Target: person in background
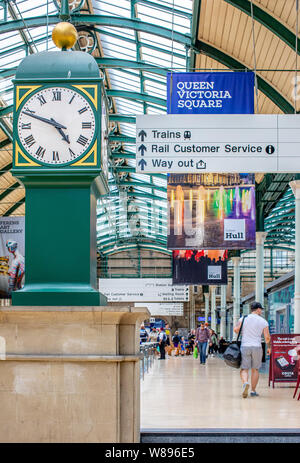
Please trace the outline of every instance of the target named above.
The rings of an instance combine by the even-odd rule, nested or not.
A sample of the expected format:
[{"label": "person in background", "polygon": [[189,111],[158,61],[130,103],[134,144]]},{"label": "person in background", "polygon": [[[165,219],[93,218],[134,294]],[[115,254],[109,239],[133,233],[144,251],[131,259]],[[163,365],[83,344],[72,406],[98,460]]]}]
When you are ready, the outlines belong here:
[{"label": "person in background", "polygon": [[195,341],[195,330],[193,329],[189,332],[188,336],[188,340],[187,355],[193,353]]},{"label": "person in background", "polygon": [[179,346],[180,348],[180,352],[181,356],[184,356],[186,351],[185,342],[185,338],[183,337],[181,337]]},{"label": "person in background", "polygon": [[222,354],[224,353],[228,344],[224,338],[225,337],[221,336],[219,342],[219,353]]},{"label": "person in background", "polygon": [[146,342],[147,342],[148,338],[148,333],[146,329],[145,328],[144,324],[142,324],[140,328],[140,344]]},{"label": "person in background", "polygon": [[175,349],[175,357],[178,357],[179,355],[179,351],[180,337],[178,331],[175,331],[175,333],[172,339],[173,344]]},{"label": "person in background", "polygon": [[150,333],[148,338],[148,342],[149,342],[153,343],[155,347],[154,350],[154,355],[159,355],[159,353],[156,347],[157,346],[157,342],[158,332],[154,326]]},{"label": "person in background", "polygon": [[173,350],[171,340],[171,332],[168,322],[165,326],[165,333],[167,337],[166,345],[165,349],[168,355],[171,356],[172,350]]},{"label": "person in background", "polygon": [[205,364],[206,362],[206,352],[208,341],[211,343],[211,336],[208,328],[203,325],[205,324],[201,323],[200,327],[196,329],[196,335],[195,340],[197,344],[199,353],[200,360],[200,364]]},{"label": "person in background", "polygon": [[150,333],[148,337],[148,342],[152,342],[156,343],[157,341],[158,332],[157,331],[155,327],[154,326]]},{"label": "person in background", "polygon": [[[268,348],[267,352],[270,356],[271,350],[270,345],[271,337],[269,331],[268,323],[262,316],[263,306],[258,302],[253,302],[251,305],[251,313],[245,317],[242,329],[241,355],[242,357],[240,375],[242,382],[242,397],[247,398],[250,385],[248,381],[249,373],[249,369],[251,369],[251,389],[250,396],[253,397],[259,396],[256,390],[259,378],[259,369],[261,366],[263,353],[261,341],[263,334]],[[239,333],[243,318],[242,316],[234,328],[234,333]]]},{"label": "person in background", "polygon": [[160,356],[159,360],[165,359],[165,348],[167,340],[167,336],[165,332],[163,327],[161,327],[159,333],[158,340],[160,352]]},{"label": "person in background", "polygon": [[218,341],[217,336],[214,330],[210,330],[211,332],[211,343],[209,347],[208,355],[212,355],[210,356],[214,357],[214,355],[218,350]]}]

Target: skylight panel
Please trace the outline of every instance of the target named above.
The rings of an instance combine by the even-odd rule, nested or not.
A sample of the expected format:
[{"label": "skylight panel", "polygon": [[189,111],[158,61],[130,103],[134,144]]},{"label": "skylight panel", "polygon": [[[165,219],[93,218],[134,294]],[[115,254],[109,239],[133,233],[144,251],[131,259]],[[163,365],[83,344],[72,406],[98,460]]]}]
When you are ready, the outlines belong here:
[{"label": "skylight panel", "polygon": [[144,32],[140,32],[140,38],[141,42],[155,45],[165,49],[165,50],[169,52],[173,49],[175,53],[175,51],[179,53],[185,54],[185,47],[182,43],[175,41],[172,42],[171,37],[170,39],[163,37],[158,36],[148,33]]},{"label": "skylight panel", "polygon": [[128,0],[118,0],[117,4],[114,2],[107,2],[104,0],[94,0],[93,3],[93,7],[95,11],[98,15],[100,13],[104,15],[120,16],[125,17],[130,17],[131,13],[131,12],[130,8],[131,4]]},{"label": "skylight panel", "polygon": [[136,133],[136,131],[135,124],[131,124],[121,123],[119,124],[121,131],[122,134],[130,136],[135,137]]},{"label": "skylight panel", "polygon": [[146,22],[170,29],[172,29],[175,31],[183,33],[188,33],[190,30],[190,20],[181,15],[173,14],[169,12],[150,7],[142,4],[138,4],[138,18]]},{"label": "skylight panel", "polygon": [[100,32],[101,33],[103,33],[103,35],[106,35],[105,32],[109,34],[109,33],[113,33],[120,37],[127,38],[134,40],[135,40],[135,34],[133,30],[129,29],[121,28],[117,28],[106,26],[105,27],[101,27]]}]

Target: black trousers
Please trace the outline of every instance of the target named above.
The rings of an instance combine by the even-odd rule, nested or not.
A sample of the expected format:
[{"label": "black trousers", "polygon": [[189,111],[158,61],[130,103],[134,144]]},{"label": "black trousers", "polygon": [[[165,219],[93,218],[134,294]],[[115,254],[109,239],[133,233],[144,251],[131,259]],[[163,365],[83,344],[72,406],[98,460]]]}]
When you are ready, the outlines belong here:
[{"label": "black trousers", "polygon": [[165,359],[165,347],[166,343],[162,341],[159,345],[160,353],[160,357],[161,359]]}]

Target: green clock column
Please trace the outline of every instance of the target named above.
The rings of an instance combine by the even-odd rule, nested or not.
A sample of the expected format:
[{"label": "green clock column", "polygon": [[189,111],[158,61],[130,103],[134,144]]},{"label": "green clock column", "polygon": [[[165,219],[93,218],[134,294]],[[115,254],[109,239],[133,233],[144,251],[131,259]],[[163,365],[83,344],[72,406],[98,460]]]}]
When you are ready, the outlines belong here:
[{"label": "green clock column", "polygon": [[89,54],[75,51],[55,51],[35,54],[25,58],[19,66],[15,77],[13,174],[24,184],[26,191],[25,238],[25,287],[13,293],[13,305],[40,305],[97,306],[106,304],[106,299],[97,289],[96,231],[96,203],[99,195],[107,193],[107,160],[101,145],[104,129],[102,111],[104,107],[102,81],[96,61]]}]

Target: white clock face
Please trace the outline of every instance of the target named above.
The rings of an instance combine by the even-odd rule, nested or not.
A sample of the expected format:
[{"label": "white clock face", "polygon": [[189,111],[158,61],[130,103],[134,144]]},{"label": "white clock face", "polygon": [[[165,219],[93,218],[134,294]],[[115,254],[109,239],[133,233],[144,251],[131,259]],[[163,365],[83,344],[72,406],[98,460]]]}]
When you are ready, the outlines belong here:
[{"label": "white clock face", "polygon": [[45,88],[31,96],[22,108],[20,112],[17,125],[19,138],[22,144],[30,155],[38,161],[44,164],[57,165],[73,162],[83,154],[88,148],[93,140],[95,133],[95,118],[94,113],[88,101],[79,93],[71,88],[59,87],[52,87],[50,88]]}]

